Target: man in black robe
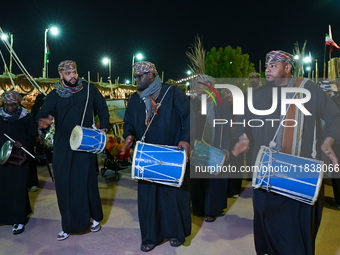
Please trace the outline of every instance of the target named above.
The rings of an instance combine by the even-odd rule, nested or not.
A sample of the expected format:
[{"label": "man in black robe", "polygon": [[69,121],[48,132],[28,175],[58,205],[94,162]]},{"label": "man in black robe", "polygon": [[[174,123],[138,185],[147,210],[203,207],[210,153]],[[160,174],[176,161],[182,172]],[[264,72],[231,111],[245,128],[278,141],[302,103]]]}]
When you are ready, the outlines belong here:
[{"label": "man in black robe", "polygon": [[6,91],[1,96],[1,101],[5,103],[0,109],[0,146],[1,146],[10,139],[3,135],[6,134],[14,140],[11,156],[6,162],[6,158],[1,158],[0,171],[0,224],[14,224],[13,231],[12,229],[14,235],[21,234],[25,229],[25,225],[27,220],[27,216],[32,212],[29,200],[27,184],[29,165],[26,159],[21,165],[10,163],[8,161],[13,161],[18,164],[18,160],[13,157],[13,154],[18,155],[18,153],[14,153],[14,149],[18,152],[22,152],[21,147],[26,147],[34,142],[34,139],[37,134],[37,126],[30,115],[25,108],[20,106],[21,97],[19,93],[15,91]]},{"label": "man in black robe", "polygon": [[[322,151],[332,160],[333,165],[337,164],[337,160],[331,146],[335,139],[339,140],[340,113],[336,106],[323,90],[312,82],[292,77],[292,66],[294,61],[291,54],[281,51],[272,51],[267,54],[266,63],[266,76],[267,84],[253,92],[253,105],[256,110],[269,110],[272,105],[272,88],[278,89],[276,110],[267,115],[257,115],[253,113],[245,105],[245,115],[235,119],[239,123],[245,121],[245,125],[237,125],[237,136],[241,140],[235,147],[242,143],[250,143],[247,136],[252,135],[254,144],[253,151],[253,165],[261,145],[268,146],[272,139],[274,148],[285,153],[310,158],[315,157],[320,160]],[[311,205],[262,189],[254,189],[253,197],[254,217],[254,230],[255,246],[257,254],[315,254],[315,239],[321,220],[323,201],[323,186],[315,204]],[[302,105],[312,114],[310,115],[299,114],[303,117],[303,122],[296,116],[297,123],[295,127],[281,127],[276,138],[273,139],[281,120],[281,89],[287,87],[297,87],[304,82],[304,88],[310,92],[311,96],[310,100]],[[246,123],[253,119],[262,120],[264,124],[260,127],[251,127]],[[320,119],[324,120],[326,124],[326,132],[323,144],[321,144],[322,139]],[[289,144],[289,137],[300,127],[298,139]],[[295,146],[296,141],[300,141],[300,146]],[[290,113],[288,108],[286,118]],[[317,146],[312,147],[315,141]],[[292,110],[296,105],[291,105]]]},{"label": "man in black robe", "polygon": [[[93,113],[96,111],[100,119],[100,128],[107,130],[109,126],[109,115],[107,106],[104,98],[95,86],[78,77],[75,61],[66,60],[61,62],[58,67],[58,70],[61,80],[54,85],[55,89],[48,94],[39,113],[39,128],[46,128],[51,124],[52,116],[55,118],[55,133],[53,147],[54,152],[52,160],[55,180],[55,184],[59,208],[62,219],[62,231],[57,235],[57,240],[64,240],[72,233],[76,233],[88,229],[92,217],[92,222],[89,230],[95,232],[101,229],[99,222],[103,219],[103,215],[98,187],[96,171],[96,154],[80,151],[73,151],[70,146],[70,139],[71,133],[74,127],[81,124],[83,119],[83,127],[90,128],[94,123]],[[86,107],[85,117],[83,116],[85,107]]]},{"label": "man in black robe", "polygon": [[[136,78],[137,86],[137,92],[132,95],[128,103],[124,118],[124,131],[125,145],[120,153],[123,154],[131,147],[136,140],[140,141],[147,128],[149,128],[145,135],[145,143],[184,147],[188,159],[190,150],[189,139],[190,128],[189,111],[189,102],[183,91],[177,87],[166,84],[162,84],[154,64],[147,62],[137,62],[134,66],[134,74]],[[167,238],[170,238],[170,245],[175,246],[179,246],[185,241],[185,237],[190,235],[191,231],[190,196],[189,178],[186,174],[181,188],[158,184],[142,180],[138,180],[138,212],[142,239],[141,250],[145,252],[152,250],[158,244]],[[157,109],[157,105],[163,99],[161,106]],[[150,120],[155,115],[153,121]]]},{"label": "man in black robe", "polygon": [[[213,77],[206,75],[197,75],[194,82],[198,96],[191,101],[191,112],[195,117],[191,127],[191,131],[194,135],[197,141],[201,141],[210,146],[221,150],[221,154],[225,153],[225,165],[231,162],[228,161],[232,135],[230,125],[213,125],[214,119],[230,119],[231,117],[230,105],[221,95],[212,93],[212,89],[215,83],[215,81]],[[204,216],[204,220],[207,222],[214,222],[217,216],[221,215],[227,206],[227,200],[228,180],[226,174],[220,173],[217,175],[213,175],[209,174],[211,178],[204,178],[205,176],[201,178],[192,178],[197,176],[191,175],[191,197],[193,214],[199,216]],[[209,92],[210,94],[207,98],[207,103],[206,115],[201,114],[200,110],[201,108],[202,95],[208,95]],[[192,158],[192,167],[196,167],[200,165],[196,159]],[[215,99],[217,102],[217,96],[221,101],[221,103],[214,104]],[[223,162],[217,162],[220,164]]]}]

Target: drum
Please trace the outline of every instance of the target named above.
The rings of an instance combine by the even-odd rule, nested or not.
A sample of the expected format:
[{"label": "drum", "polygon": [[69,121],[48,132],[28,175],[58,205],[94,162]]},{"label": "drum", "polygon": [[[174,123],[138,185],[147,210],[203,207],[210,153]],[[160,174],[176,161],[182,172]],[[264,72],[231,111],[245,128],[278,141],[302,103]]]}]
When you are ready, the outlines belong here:
[{"label": "drum", "polygon": [[255,162],[255,170],[253,174],[252,185],[255,189],[260,188],[294,199],[298,201],[313,205],[317,200],[322,182],[323,174],[322,168],[323,166],[323,162],[318,160],[291,155],[275,151],[269,148],[270,147],[261,146]]},{"label": "drum", "polygon": [[18,165],[20,165],[19,166],[23,164],[27,158],[27,156],[26,152],[19,148],[13,147],[13,142],[9,140],[5,142],[1,148],[0,153],[0,162],[2,165],[6,163],[6,162],[11,164]]},{"label": "drum", "polygon": [[90,153],[98,154],[102,152],[105,147],[106,141],[106,133],[99,129],[94,129],[82,127],[77,125],[72,131],[70,138],[70,146],[72,150],[77,151],[92,152]]},{"label": "drum", "polygon": [[157,183],[176,187],[180,187],[182,184],[185,172],[187,160],[186,154],[184,149],[178,149],[174,146],[170,146],[150,144],[137,141],[136,146],[135,146],[132,165],[131,171],[131,175],[132,179],[144,180]]},{"label": "drum", "polygon": [[221,150],[211,146],[208,144],[204,142],[196,140],[191,155],[190,159],[190,163],[195,166],[211,167],[211,169],[215,169],[216,171],[212,171],[209,173],[217,175],[220,171],[217,171],[218,168],[222,168],[225,160],[226,158],[226,154]]}]

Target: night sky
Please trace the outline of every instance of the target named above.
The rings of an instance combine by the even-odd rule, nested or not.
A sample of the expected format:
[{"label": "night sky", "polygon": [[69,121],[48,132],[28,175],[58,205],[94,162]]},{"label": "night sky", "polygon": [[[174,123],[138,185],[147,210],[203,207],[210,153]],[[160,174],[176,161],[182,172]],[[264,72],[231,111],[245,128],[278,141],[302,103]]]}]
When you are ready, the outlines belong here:
[{"label": "night sky", "polygon": [[[196,34],[200,36],[207,51],[213,47],[240,46],[254,64],[257,71],[259,70],[259,60],[262,60],[262,72],[264,68],[264,59],[267,52],[274,49],[280,49],[291,52],[296,41],[302,46],[307,39],[307,52],[311,51],[312,57],[318,59],[319,69],[323,67],[325,33],[328,33],[328,25],[332,26],[333,40],[340,45],[340,1],[328,0],[245,1],[206,1],[173,0],[169,1],[134,1],[124,0],[106,1],[101,0],[91,1],[24,1],[12,0],[1,3],[0,27],[3,31],[13,34],[15,51],[29,72],[34,77],[41,77],[44,57],[44,30],[52,25],[59,27],[59,36],[48,34],[48,42],[50,50],[49,77],[58,78],[57,65],[61,60],[71,59],[77,62],[79,75],[87,78],[87,71],[91,71],[91,81],[97,81],[97,72],[106,82],[109,68],[101,62],[105,56],[112,58],[112,81],[119,76],[122,84],[127,79],[131,80],[132,54],[142,53],[147,61],[154,62],[159,73],[164,72],[164,80],[173,79],[177,80],[187,76],[188,60],[185,53],[194,42]],[[9,65],[9,54],[1,41],[0,49]],[[334,49],[331,57],[340,57],[340,50]],[[12,73],[21,74],[17,66],[13,63]],[[1,74],[4,68],[1,60],[0,70]],[[323,76],[321,70],[318,76]]]}]

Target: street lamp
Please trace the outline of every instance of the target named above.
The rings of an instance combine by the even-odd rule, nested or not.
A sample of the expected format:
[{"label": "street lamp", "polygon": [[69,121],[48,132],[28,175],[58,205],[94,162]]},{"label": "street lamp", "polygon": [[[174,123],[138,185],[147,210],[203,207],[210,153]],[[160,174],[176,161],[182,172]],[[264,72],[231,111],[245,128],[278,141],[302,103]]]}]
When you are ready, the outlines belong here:
[{"label": "street lamp", "polygon": [[104,64],[108,64],[109,66],[109,74],[108,81],[111,81],[111,58],[104,58],[103,61]]},{"label": "street lamp", "polygon": [[13,34],[7,33],[3,33],[1,37],[2,40],[7,40],[8,38],[8,34],[10,34],[11,41],[10,56],[10,61],[9,72],[11,75],[12,71],[12,63],[13,47]]},{"label": "street lamp", "polygon": [[304,60],[305,63],[310,63],[311,62],[311,58],[309,57],[305,57]]},{"label": "street lamp", "polygon": [[44,63],[43,74],[43,78],[48,78],[48,72],[47,68],[48,60],[49,48],[47,42],[47,33],[50,29],[53,35],[54,33],[54,35],[58,34],[58,29],[56,27],[52,27],[52,28],[45,29],[45,35],[44,52]]},{"label": "street lamp", "polygon": [[134,74],[134,63],[135,57],[139,60],[141,60],[143,58],[142,54],[138,53],[140,54],[135,55],[137,56],[133,55],[132,64],[132,85],[136,84],[135,83]]},{"label": "street lamp", "polygon": [[311,55],[309,52],[309,56],[305,57],[303,61],[310,66],[307,66],[306,70],[308,71],[308,78],[310,78],[311,69],[311,65],[312,59]]},{"label": "street lamp", "polygon": [[187,74],[190,76],[192,73],[190,70],[186,72],[188,73]]}]

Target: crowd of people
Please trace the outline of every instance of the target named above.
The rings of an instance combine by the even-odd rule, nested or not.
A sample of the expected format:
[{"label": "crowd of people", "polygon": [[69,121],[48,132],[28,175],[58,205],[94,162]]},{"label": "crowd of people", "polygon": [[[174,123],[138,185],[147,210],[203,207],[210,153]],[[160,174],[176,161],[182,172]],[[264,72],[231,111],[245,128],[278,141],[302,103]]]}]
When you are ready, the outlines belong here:
[{"label": "crowd of people", "polygon": [[[140,250],[147,253],[168,238],[172,247],[179,247],[191,233],[191,214],[204,217],[205,222],[214,222],[227,206],[227,195],[236,197],[241,193],[242,175],[232,177],[222,174],[212,178],[190,178],[190,156],[199,141],[209,148],[217,148],[224,155],[222,165],[231,165],[239,167],[245,164],[254,165],[261,146],[271,146],[274,150],[300,157],[320,159],[324,153],[333,165],[338,165],[340,137],[340,100],[338,94],[327,95],[321,87],[309,80],[293,76],[294,60],[292,54],[279,50],[273,50],[266,55],[265,85],[262,86],[260,73],[250,73],[248,79],[252,88],[253,108],[263,110],[271,108],[273,100],[273,89],[278,90],[277,108],[266,116],[253,113],[245,100],[244,115],[233,115],[233,94],[227,89],[218,94],[214,89],[215,79],[203,73],[196,75],[193,82],[197,96],[191,99],[177,86],[161,82],[155,64],[146,61],[134,63],[134,73],[138,91],[130,96],[124,117],[123,142],[112,137],[107,148],[122,162],[127,162],[132,149],[138,141],[145,143],[170,146],[183,150],[188,161],[184,163],[183,183],[179,188],[142,179],[138,179],[138,213],[141,236]],[[98,168],[97,154],[71,150],[69,140],[74,127],[80,125],[86,128],[94,128],[94,113],[99,119],[97,128],[106,133],[110,127],[108,108],[104,98],[95,86],[78,77],[76,62],[66,59],[57,66],[60,79],[47,96],[39,95],[29,114],[24,96],[14,91],[6,91],[0,96],[3,105],[0,109],[0,146],[7,141],[6,134],[14,140],[12,146],[17,150],[24,147],[31,151],[36,141],[38,129],[48,129],[54,117],[55,133],[53,147],[53,164],[56,194],[61,218],[61,231],[57,235],[57,241],[65,240],[72,234],[89,229],[93,232],[100,231],[103,215],[96,173]],[[323,186],[316,202],[311,205],[259,188],[254,189],[253,195],[255,247],[257,254],[314,254],[316,235],[321,221],[323,202]],[[24,232],[28,215],[32,212],[27,191],[39,186],[36,161],[29,158],[19,165],[4,162],[0,166],[0,186],[1,192],[0,201],[0,224],[13,224],[13,235]],[[282,88],[306,88],[312,97],[303,105],[312,115],[302,116],[294,105],[286,109],[287,115],[281,115],[281,93]],[[248,125],[215,125],[215,119],[227,119],[239,123],[254,119],[263,120],[264,125],[259,128]],[[293,127],[280,126],[278,122],[269,122],[264,119],[284,120],[289,118],[299,124]],[[339,179],[333,178],[335,203],[340,208]],[[322,135],[321,120],[325,123]],[[290,93],[290,100],[298,95]],[[206,107],[204,115],[202,105]]]}]

